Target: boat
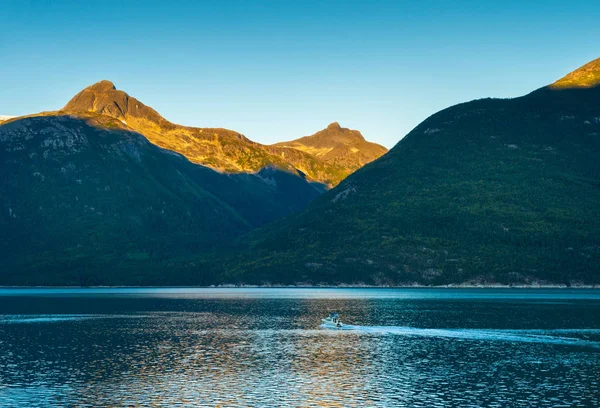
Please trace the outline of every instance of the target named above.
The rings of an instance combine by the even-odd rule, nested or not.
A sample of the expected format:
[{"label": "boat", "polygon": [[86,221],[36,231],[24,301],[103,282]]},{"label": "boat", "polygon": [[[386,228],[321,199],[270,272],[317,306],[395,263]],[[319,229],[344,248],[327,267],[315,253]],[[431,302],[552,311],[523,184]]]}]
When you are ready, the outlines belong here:
[{"label": "boat", "polygon": [[333,312],[332,311],[327,318],[322,319],[323,325],[322,323],[322,327],[327,328],[336,329],[340,329],[344,326],[339,319],[339,317],[338,313]]}]

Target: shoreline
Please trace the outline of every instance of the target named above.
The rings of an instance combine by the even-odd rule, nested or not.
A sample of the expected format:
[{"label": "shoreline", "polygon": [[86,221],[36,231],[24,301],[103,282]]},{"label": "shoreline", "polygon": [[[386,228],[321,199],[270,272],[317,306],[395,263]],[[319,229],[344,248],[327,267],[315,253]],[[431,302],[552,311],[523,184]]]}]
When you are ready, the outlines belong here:
[{"label": "shoreline", "polygon": [[600,289],[600,285],[586,285],[582,284],[578,285],[552,284],[509,285],[493,284],[471,284],[425,285],[414,285],[392,286],[384,285],[380,286],[370,285],[244,285],[222,284],[224,285],[196,286],[117,286],[59,286],[45,286],[41,285],[35,286],[6,286],[0,285],[0,289]]}]

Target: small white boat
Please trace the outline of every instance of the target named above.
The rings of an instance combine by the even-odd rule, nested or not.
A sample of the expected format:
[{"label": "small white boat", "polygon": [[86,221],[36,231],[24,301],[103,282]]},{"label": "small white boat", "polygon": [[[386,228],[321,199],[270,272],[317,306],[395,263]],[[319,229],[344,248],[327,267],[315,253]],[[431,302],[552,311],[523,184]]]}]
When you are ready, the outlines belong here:
[{"label": "small white boat", "polygon": [[338,313],[330,313],[328,317],[321,320],[323,321],[322,327],[332,329],[340,329],[344,326],[339,319],[339,317]]}]

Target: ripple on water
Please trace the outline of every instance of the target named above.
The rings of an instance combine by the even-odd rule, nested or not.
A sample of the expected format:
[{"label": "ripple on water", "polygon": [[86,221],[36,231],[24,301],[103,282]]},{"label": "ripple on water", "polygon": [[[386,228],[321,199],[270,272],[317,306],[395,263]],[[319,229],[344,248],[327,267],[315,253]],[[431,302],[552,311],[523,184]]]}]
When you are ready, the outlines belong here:
[{"label": "ripple on water", "polygon": [[[355,301],[290,299],[226,300],[222,301],[189,299],[154,302],[139,299],[119,309],[111,302],[103,306],[112,312],[106,313],[96,304],[94,314],[0,314],[0,406],[310,406],[367,407],[530,406],[533,400],[539,406],[600,406],[600,352],[589,345],[600,343],[598,304],[544,304],[539,311],[530,305],[508,305],[515,317],[503,326],[507,314],[486,304],[447,303],[438,309],[435,303],[410,303],[381,299]],[[345,308],[349,320],[374,323],[345,331],[322,330],[317,327],[323,310]],[[415,328],[408,325],[381,326],[381,320],[393,322],[412,321],[435,323],[435,327]],[[571,327],[556,328],[556,316],[573,316],[583,314]],[[469,321],[471,328],[442,328],[450,322]],[[536,320],[544,328],[525,329],[527,321]],[[494,329],[477,329],[472,326],[490,327]]]}]

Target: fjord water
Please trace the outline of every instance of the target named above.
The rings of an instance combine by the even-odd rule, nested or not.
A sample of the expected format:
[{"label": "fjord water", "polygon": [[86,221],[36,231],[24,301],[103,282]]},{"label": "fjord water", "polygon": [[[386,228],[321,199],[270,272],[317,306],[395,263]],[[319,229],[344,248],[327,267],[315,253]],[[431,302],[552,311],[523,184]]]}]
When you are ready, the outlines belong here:
[{"label": "fjord water", "polygon": [[[458,289],[179,289],[0,289],[0,406],[411,406],[600,406],[600,290]],[[320,319],[332,310],[338,310],[352,330],[335,331],[319,328]]]}]

